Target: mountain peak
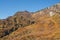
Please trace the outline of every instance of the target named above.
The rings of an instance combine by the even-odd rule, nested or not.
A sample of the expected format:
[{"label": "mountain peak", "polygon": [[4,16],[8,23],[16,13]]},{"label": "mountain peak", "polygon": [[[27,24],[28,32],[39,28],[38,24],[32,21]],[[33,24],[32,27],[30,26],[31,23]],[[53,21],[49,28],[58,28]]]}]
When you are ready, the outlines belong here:
[{"label": "mountain peak", "polygon": [[[2,40],[15,40],[16,39],[16,40],[29,40],[28,38],[30,38],[30,40],[35,40],[35,39],[40,40],[40,37],[44,39],[44,38],[49,38],[49,40],[50,40],[50,38],[52,38],[52,37],[54,38],[54,37],[60,38],[59,36],[60,36],[60,27],[59,26],[60,26],[60,16],[59,13],[60,13],[60,3],[58,3],[50,7],[44,9],[37,12],[34,12],[32,13],[32,12],[29,12],[25,10],[25,11],[18,11],[18,12],[16,12],[16,14],[13,16],[8,17],[7,19],[0,20],[0,27],[1,29],[0,29],[0,40],[2,39]],[[55,33],[59,33],[59,35]],[[54,35],[56,34],[57,36]],[[57,31],[56,29],[58,29]],[[12,39],[12,38],[14,38]],[[36,38],[34,39],[34,38]],[[37,35],[38,34],[38,35]],[[58,36],[58,37],[57,37]]]},{"label": "mountain peak", "polygon": [[55,4],[58,5],[60,5],[60,3]]}]

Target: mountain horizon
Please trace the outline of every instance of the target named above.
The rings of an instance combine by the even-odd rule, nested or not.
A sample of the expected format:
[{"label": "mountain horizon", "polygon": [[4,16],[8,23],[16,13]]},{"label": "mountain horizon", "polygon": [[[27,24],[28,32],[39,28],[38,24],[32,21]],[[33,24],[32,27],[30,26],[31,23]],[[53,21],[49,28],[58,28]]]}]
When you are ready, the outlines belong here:
[{"label": "mountain horizon", "polygon": [[26,11],[20,11],[16,12],[13,16],[9,16],[9,17],[5,19],[1,19],[0,22],[0,40],[60,40],[60,3],[58,3],[54,5],[43,9],[41,10],[39,10],[35,12],[29,12],[25,10]]},{"label": "mountain horizon", "polygon": [[60,0],[56,1],[58,0],[52,0],[54,1],[50,0],[45,0],[47,1],[43,0],[25,0],[27,1],[23,0],[11,0],[13,1],[9,0],[5,1],[6,0],[2,1],[4,0],[0,0],[0,19],[5,19],[9,16],[13,16],[16,12],[21,11],[25,11],[26,10],[30,12],[34,12],[42,10],[55,4],[60,2]]},{"label": "mountain horizon", "polygon": [[[32,13],[38,12],[51,7],[54,5],[60,4],[60,2],[59,2],[57,3],[56,3],[52,5],[51,5],[48,7],[43,8],[34,12],[34,11],[30,12]],[[14,13],[16,14],[18,12],[29,12],[31,11],[25,10],[23,11],[18,11]],[[9,16],[5,18],[1,18],[4,19],[5,19],[9,17]],[[11,15],[12,16],[15,14]],[[0,18],[0,20],[1,20],[1,19]]]}]

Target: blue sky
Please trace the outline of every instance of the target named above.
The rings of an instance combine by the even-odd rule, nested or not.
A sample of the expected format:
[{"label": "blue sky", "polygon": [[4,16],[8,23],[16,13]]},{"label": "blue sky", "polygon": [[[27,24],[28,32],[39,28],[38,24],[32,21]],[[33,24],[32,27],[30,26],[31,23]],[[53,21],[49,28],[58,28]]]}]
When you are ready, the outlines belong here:
[{"label": "blue sky", "polygon": [[0,19],[4,19],[8,17],[8,16],[12,16],[13,15],[18,11],[22,11],[26,10],[32,12],[34,12],[42,9],[50,6],[59,2],[60,2],[60,0],[0,0]]}]

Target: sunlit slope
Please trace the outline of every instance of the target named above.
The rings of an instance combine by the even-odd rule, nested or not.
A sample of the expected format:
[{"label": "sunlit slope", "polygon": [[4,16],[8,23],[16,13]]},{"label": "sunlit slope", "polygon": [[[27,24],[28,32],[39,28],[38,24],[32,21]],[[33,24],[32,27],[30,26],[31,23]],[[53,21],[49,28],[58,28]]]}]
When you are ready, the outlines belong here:
[{"label": "sunlit slope", "polygon": [[[38,40],[42,40],[43,38],[43,40],[47,39],[48,37],[48,40],[51,40],[53,37],[53,39],[60,38],[60,33],[59,29],[60,31],[59,25],[57,21],[54,20],[56,19],[52,19],[56,16],[55,15],[49,18],[44,19],[42,18],[43,19],[38,19],[37,23],[31,25],[20,29],[20,28],[14,32],[7,36],[2,38],[4,40],[4,39],[7,40],[35,40],[33,39]],[[57,18],[56,20],[58,20]],[[46,39],[44,39],[44,38],[45,38]]]},{"label": "sunlit slope", "polygon": [[[0,31],[0,40],[60,40],[60,3],[57,3],[57,4],[47,8],[41,10],[36,12],[31,12],[31,13],[26,11],[22,12],[17,12],[15,15],[4,20],[0,20],[0,28],[1,26]],[[6,34],[6,32],[8,33],[10,34]],[[6,24],[10,23],[9,24],[9,25]],[[7,21],[7,19],[8,19],[8,20]]]}]

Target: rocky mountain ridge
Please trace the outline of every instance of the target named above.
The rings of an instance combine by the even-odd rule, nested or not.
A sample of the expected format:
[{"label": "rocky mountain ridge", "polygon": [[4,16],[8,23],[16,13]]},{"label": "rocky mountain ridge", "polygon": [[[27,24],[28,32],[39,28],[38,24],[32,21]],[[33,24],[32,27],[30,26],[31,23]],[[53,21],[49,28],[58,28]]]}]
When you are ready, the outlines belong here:
[{"label": "rocky mountain ridge", "polygon": [[[34,13],[26,11],[22,12],[16,12],[16,14],[5,19],[0,20],[0,39],[3,40],[46,40],[48,37],[48,40],[54,40],[58,38],[60,39],[60,3],[58,3],[50,7],[44,9],[40,11],[34,12]],[[55,35],[56,35],[56,36],[55,37]]]}]

